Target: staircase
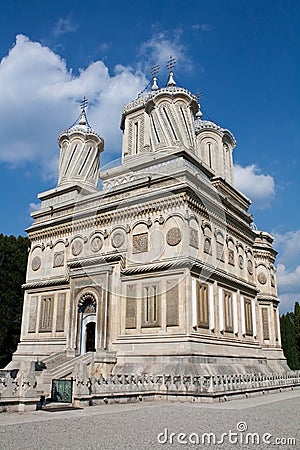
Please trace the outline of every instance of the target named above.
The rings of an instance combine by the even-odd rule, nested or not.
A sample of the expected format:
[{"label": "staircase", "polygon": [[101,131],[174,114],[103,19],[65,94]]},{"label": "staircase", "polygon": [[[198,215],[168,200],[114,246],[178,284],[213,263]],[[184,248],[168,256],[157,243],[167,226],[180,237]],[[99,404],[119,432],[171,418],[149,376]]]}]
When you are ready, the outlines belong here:
[{"label": "staircase", "polygon": [[94,357],[94,352],[89,352],[83,355],[80,355],[76,357],[67,357],[65,352],[62,352],[51,355],[43,360],[41,364],[45,367],[41,372],[36,372],[37,377],[39,381],[39,390],[44,392],[46,396],[50,396],[51,392],[52,379],[57,379],[70,378],[73,371],[76,363],[83,363],[87,365],[92,364]]}]

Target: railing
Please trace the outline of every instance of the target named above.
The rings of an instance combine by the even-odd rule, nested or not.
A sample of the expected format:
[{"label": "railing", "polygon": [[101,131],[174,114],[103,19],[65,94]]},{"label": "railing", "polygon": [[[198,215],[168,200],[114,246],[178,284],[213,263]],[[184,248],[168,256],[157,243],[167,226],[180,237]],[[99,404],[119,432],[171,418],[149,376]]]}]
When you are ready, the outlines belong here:
[{"label": "railing", "polygon": [[13,378],[10,373],[4,375],[0,375],[0,400],[26,398],[37,397],[37,379],[35,375],[33,370],[26,372],[18,372],[17,377]]},{"label": "railing", "polygon": [[266,374],[222,375],[207,376],[173,375],[152,375],[146,374],[142,375],[136,374],[127,375],[121,374],[113,374],[106,377],[102,376],[98,378],[80,376],[80,374],[75,374],[74,381],[74,396],[85,396],[86,395],[99,396],[131,395],[136,394],[145,395],[153,394],[196,396],[202,396],[211,397],[216,396],[276,389],[296,386],[300,386],[300,372],[288,372],[290,373]]},{"label": "railing", "polygon": [[[201,399],[201,397],[212,398],[228,397],[241,394],[248,395],[274,390],[289,389],[300,386],[300,372],[293,372],[269,374],[215,375],[202,376],[198,375],[172,375],[164,374],[160,375],[140,374],[111,374],[105,377],[101,376],[97,378],[88,376],[87,363],[78,362],[72,375],[73,381],[73,401],[90,401],[94,399],[134,398],[151,397],[172,398]],[[32,405],[38,400],[41,394],[33,367],[26,372],[19,372],[14,379],[10,373],[0,374],[0,410],[9,405],[19,404],[19,411],[25,404]]]}]

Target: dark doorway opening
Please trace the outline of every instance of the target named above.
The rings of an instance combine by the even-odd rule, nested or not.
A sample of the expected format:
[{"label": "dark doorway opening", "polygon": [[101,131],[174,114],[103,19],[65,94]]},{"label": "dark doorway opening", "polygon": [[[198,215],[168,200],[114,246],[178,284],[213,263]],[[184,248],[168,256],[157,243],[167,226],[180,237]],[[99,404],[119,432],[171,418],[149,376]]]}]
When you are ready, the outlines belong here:
[{"label": "dark doorway opening", "polygon": [[86,352],[94,352],[96,351],[95,346],[95,322],[89,322],[86,326]]}]

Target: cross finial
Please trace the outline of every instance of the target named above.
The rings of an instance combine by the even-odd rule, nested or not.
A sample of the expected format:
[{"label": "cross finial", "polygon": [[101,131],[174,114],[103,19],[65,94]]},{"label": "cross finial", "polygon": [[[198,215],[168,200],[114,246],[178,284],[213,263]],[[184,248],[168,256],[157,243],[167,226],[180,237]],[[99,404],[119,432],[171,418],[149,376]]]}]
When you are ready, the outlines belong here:
[{"label": "cross finial", "polygon": [[82,111],[86,111],[84,110],[86,109],[88,105],[88,101],[86,97],[84,96],[82,101],[80,107]]},{"label": "cross finial", "polygon": [[157,78],[156,76],[159,71],[160,68],[159,65],[156,64],[155,63],[151,69],[151,73],[153,82],[151,90],[153,91],[157,91],[158,89]]},{"label": "cross finial", "polygon": [[175,59],[171,54],[168,62],[166,66],[169,70],[169,78],[167,84],[168,87],[172,87],[176,86],[176,83],[174,79],[173,68],[175,67],[176,61]]},{"label": "cross finial", "polygon": [[151,73],[152,77],[156,77],[156,76],[158,73],[160,69],[159,65],[155,64],[154,64],[151,69]]},{"label": "cross finial", "polygon": [[201,98],[203,94],[198,90],[197,90],[196,94],[195,94],[197,98],[198,104],[200,100],[200,98]]},{"label": "cross finial", "polygon": [[171,54],[168,62],[166,66],[171,72],[173,68],[174,68],[176,64],[176,60]]}]

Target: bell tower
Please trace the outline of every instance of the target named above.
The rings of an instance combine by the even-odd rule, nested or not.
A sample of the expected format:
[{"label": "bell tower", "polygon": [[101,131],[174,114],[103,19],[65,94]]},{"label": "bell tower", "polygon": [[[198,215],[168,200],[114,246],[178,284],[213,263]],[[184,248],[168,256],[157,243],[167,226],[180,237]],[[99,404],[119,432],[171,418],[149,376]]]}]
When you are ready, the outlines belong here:
[{"label": "bell tower", "polygon": [[87,101],[85,97],[81,105],[82,112],[74,124],[59,136],[58,141],[60,148],[59,173],[58,180],[58,187],[76,184],[88,188],[93,188],[97,189],[100,160],[100,154],[103,150],[104,146],[104,141],[91,127],[88,122],[86,114]]}]

